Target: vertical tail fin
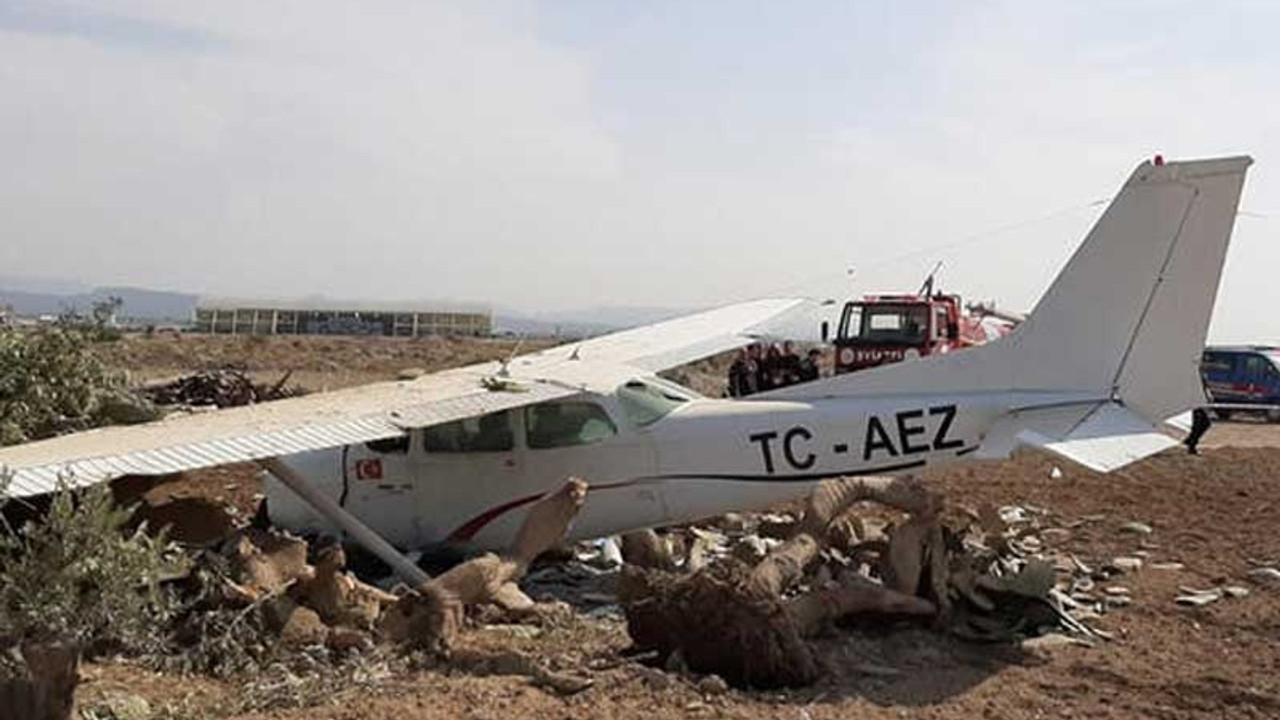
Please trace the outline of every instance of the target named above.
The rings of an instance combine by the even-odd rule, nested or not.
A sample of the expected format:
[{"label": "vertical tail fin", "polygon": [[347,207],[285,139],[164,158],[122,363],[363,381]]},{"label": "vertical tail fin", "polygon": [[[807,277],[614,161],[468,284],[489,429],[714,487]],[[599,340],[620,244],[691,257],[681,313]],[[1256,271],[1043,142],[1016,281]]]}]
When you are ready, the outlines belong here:
[{"label": "vertical tail fin", "polygon": [[792,395],[997,390],[1075,394],[1115,400],[1153,424],[1203,401],[1198,366],[1246,171],[1252,161],[1247,156],[1161,164],[1145,162],[1138,166],[1022,326],[1008,338],[977,349],[874,369],[795,389]]},{"label": "vertical tail fin", "polygon": [[1157,165],[1143,162],[1134,172],[1006,349],[1014,363],[1011,369],[1018,389],[1100,391],[1154,423],[1204,401],[1199,372],[1200,360],[1249,159],[1241,157]]}]

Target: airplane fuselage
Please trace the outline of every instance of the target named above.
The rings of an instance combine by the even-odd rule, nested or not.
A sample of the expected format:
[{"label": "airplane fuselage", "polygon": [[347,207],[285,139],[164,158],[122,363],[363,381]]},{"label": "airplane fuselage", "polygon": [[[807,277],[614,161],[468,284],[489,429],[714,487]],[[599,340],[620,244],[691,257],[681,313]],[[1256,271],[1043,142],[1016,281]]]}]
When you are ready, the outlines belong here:
[{"label": "airplane fuselage", "polygon": [[[507,423],[498,443],[482,447],[445,446],[427,430],[414,430],[401,442],[372,443],[289,456],[284,460],[392,543],[409,549],[449,540],[496,548],[510,542],[528,504],[572,475],[585,478],[592,488],[572,531],[571,538],[597,537],[639,528],[678,523],[731,511],[757,509],[807,494],[819,479],[841,475],[908,474],[962,459],[975,452],[994,419],[1010,409],[1009,398],[978,395],[946,397],[902,395],[867,398],[835,397],[801,401],[687,399],[658,418],[640,417],[617,396],[586,394],[572,405],[594,404],[596,429],[562,444],[537,436],[543,404],[498,414],[489,424]],[[332,528],[286,488],[268,482],[268,508],[274,522],[299,530],[331,532]]]}]

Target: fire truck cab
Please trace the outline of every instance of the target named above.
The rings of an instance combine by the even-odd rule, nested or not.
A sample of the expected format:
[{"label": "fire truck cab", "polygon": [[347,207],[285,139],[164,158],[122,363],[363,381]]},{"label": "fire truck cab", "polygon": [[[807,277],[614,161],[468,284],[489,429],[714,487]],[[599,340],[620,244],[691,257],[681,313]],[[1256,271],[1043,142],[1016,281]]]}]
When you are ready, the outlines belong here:
[{"label": "fire truck cab", "polygon": [[958,295],[935,294],[931,295],[868,295],[861,300],[847,302],[842,311],[835,339],[835,372],[843,373],[953,350],[965,345],[960,299]]}]

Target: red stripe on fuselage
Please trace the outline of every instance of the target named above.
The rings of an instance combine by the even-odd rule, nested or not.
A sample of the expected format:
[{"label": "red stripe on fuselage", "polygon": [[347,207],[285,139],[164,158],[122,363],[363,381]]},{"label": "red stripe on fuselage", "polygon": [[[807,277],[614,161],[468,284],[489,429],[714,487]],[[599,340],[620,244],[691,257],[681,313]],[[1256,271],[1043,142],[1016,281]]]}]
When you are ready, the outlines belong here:
[{"label": "red stripe on fuselage", "polygon": [[[450,533],[448,540],[452,542],[464,542],[473,539],[476,534],[494,520],[512,510],[537,501],[549,493],[545,492],[516,499],[491,508],[469,520]],[[618,488],[631,484],[632,480],[614,483],[588,486],[588,491]]]}]

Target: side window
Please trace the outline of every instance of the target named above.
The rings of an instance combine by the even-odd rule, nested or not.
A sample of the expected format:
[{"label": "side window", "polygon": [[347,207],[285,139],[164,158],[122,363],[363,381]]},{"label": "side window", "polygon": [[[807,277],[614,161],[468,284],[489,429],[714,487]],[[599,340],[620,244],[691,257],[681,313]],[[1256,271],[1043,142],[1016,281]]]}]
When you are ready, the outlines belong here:
[{"label": "side window", "polygon": [[528,447],[532,449],[542,449],[573,446],[595,443],[616,435],[616,426],[602,408],[595,403],[583,401],[570,401],[538,404],[525,408],[525,420]]},{"label": "side window", "polygon": [[1230,373],[1232,369],[1232,360],[1230,356],[1220,353],[1204,353],[1202,361],[1202,373],[1214,375],[1225,375]]},{"label": "side window", "polygon": [[1265,371],[1268,364],[1261,356],[1255,355],[1250,355],[1246,357],[1245,366],[1245,375],[1248,381],[1252,382],[1262,380],[1265,376]]},{"label": "side window", "polygon": [[513,447],[513,435],[510,422],[510,414],[506,411],[489,414],[425,428],[424,433],[424,447],[426,451],[437,453],[493,452],[511,451]]},{"label": "side window", "polygon": [[857,337],[861,332],[860,328],[861,320],[861,308],[851,303],[847,303],[843,309],[838,330],[837,337],[842,338]]},{"label": "side window", "polygon": [[409,447],[409,435],[401,435],[395,437],[376,440],[365,443],[366,447],[370,450],[382,454],[407,454]]}]

